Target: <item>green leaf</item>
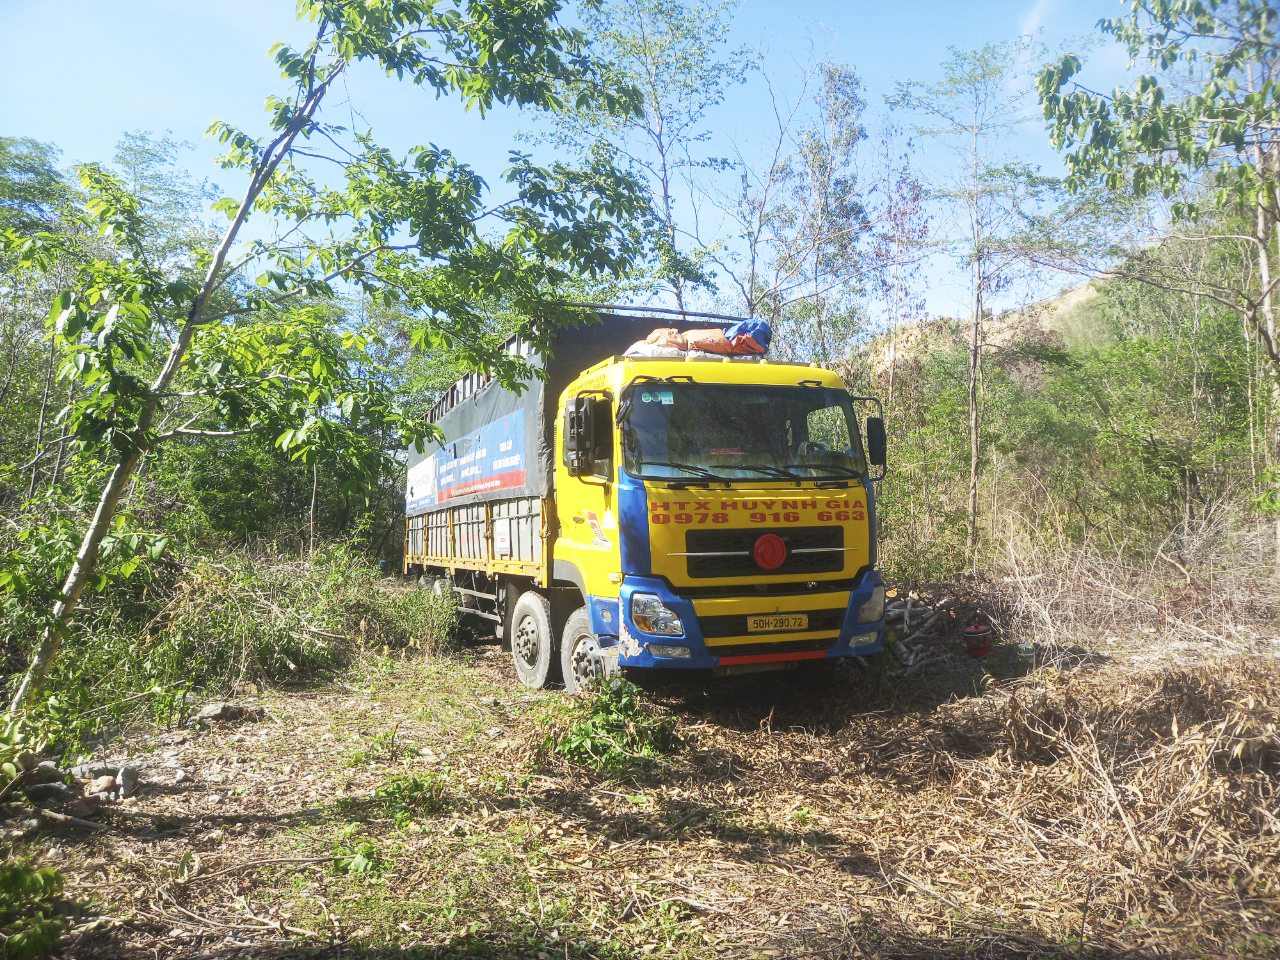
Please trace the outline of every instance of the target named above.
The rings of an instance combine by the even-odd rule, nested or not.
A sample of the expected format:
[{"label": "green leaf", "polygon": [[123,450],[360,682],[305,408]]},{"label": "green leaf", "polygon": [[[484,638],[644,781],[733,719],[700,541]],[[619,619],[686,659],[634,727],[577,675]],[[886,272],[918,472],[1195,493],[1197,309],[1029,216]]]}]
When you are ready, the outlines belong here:
[{"label": "green leaf", "polygon": [[49,311],[48,318],[60,332],[64,323],[64,315],[70,310],[71,300],[71,295],[70,291],[62,291],[54,300]]},{"label": "green leaf", "polygon": [[153,562],[158,562],[169,547],[169,538],[165,536],[160,536],[151,540],[148,549],[148,558]]}]

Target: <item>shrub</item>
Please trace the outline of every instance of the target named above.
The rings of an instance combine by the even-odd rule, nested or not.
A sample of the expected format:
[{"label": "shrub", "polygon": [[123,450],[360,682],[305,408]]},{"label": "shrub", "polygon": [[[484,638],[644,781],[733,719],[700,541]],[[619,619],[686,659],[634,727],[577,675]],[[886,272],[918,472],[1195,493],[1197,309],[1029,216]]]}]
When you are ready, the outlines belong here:
[{"label": "shrub", "polygon": [[[344,544],[334,544],[301,561],[230,551],[184,565],[168,557],[86,601],[51,672],[45,697],[30,708],[62,752],[74,751],[104,728],[116,729],[143,712],[166,722],[180,719],[187,689],[227,692],[244,679],[267,684],[310,682],[327,678],[346,666],[360,649],[438,650],[450,645],[455,615],[451,605],[427,591],[408,589],[384,578],[368,560]],[[15,669],[24,660],[37,633],[43,601],[11,588],[0,596],[0,637],[10,638]],[[1,570],[18,570],[15,550]]]},{"label": "shrub", "polygon": [[547,731],[535,754],[545,759],[553,755],[595,772],[620,777],[646,772],[655,768],[657,759],[674,751],[678,745],[674,722],[668,717],[658,715],[651,704],[642,698],[640,688],[625,680],[615,679],[597,686],[589,697],[575,699],[548,719]]},{"label": "shrub", "polygon": [[309,561],[258,560],[241,554],[229,555],[222,564],[204,560],[188,570],[175,587],[171,600],[148,627],[148,648],[160,672],[172,676],[177,666],[198,685],[226,687],[243,678],[270,683],[305,681],[328,676],[347,665],[358,649],[435,649],[448,642],[454,612],[429,592],[389,588],[374,567],[341,543],[325,548]]},{"label": "shrub", "polygon": [[36,868],[27,860],[0,862],[0,944],[4,957],[25,960],[48,957],[54,952],[58,939],[66,926],[61,895],[65,880],[61,874],[51,868]]}]

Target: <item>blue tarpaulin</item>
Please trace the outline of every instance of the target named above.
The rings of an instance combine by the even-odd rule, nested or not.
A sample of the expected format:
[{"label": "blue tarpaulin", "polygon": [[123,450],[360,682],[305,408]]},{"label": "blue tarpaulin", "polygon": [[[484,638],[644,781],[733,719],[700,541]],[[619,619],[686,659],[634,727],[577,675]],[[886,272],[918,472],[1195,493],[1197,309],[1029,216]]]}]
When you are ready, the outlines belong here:
[{"label": "blue tarpaulin", "polygon": [[[750,318],[738,321],[724,330],[725,337],[733,347],[737,348],[739,344],[738,338],[748,338],[760,347],[760,352],[767,352],[771,342],[772,331],[769,323],[762,319]],[[755,351],[734,349],[734,353]]]}]

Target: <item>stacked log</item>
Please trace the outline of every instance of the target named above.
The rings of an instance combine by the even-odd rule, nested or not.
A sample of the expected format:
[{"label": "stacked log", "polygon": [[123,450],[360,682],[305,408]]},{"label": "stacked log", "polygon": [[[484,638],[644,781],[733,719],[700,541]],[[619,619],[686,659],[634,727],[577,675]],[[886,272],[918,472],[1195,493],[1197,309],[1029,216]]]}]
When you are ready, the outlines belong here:
[{"label": "stacked log", "polygon": [[945,595],[905,589],[889,589],[886,599],[886,619],[888,647],[900,664],[892,675],[907,676],[918,673],[931,666],[939,666],[966,656],[962,635],[963,628],[972,623],[990,623],[974,599],[956,594]]}]

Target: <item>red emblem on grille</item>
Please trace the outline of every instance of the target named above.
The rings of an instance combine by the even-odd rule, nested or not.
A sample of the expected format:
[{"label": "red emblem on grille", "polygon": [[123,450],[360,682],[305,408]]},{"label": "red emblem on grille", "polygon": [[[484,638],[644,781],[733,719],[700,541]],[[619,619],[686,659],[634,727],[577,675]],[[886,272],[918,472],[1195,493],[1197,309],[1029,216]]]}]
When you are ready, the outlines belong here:
[{"label": "red emblem on grille", "polygon": [[761,535],[755,543],[753,550],[753,556],[756,563],[762,569],[772,571],[780,567],[787,558],[787,548],[785,542],[778,535],[770,533]]}]

